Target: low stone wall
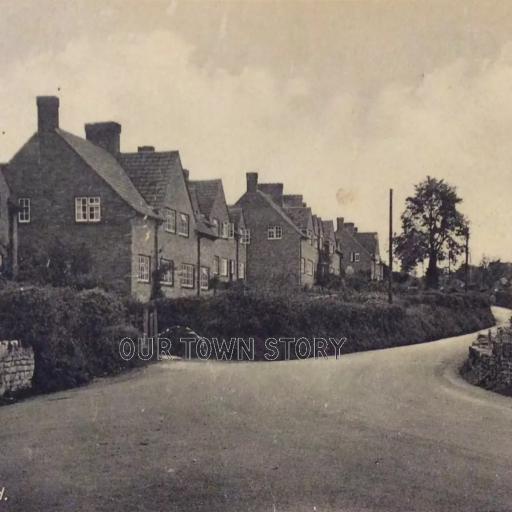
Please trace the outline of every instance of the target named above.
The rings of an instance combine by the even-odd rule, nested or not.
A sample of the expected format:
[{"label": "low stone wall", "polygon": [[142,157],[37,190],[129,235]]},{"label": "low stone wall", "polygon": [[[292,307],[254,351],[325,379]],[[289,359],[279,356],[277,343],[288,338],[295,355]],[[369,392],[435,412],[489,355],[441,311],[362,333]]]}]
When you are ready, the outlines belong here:
[{"label": "low stone wall", "polygon": [[7,392],[15,392],[31,388],[31,381],[34,371],[34,354],[32,348],[23,348],[18,341],[0,341],[0,398]]},{"label": "low stone wall", "polygon": [[499,328],[493,334],[490,330],[487,335],[480,334],[476,340],[469,349],[469,357],[468,362],[474,376],[475,384],[489,389],[496,388],[512,388],[512,337],[510,331]]}]

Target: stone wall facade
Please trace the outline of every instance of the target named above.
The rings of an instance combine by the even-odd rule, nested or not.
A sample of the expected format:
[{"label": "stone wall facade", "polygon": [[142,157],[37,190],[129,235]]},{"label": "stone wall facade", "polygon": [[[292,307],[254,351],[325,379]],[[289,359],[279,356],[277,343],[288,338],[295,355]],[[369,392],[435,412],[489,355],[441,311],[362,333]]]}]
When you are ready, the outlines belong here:
[{"label": "stone wall facade", "polygon": [[477,380],[476,384],[487,388],[491,387],[493,388],[512,387],[512,337],[510,331],[499,328],[495,333],[489,331],[487,335],[480,334],[477,339],[469,349],[469,364]]},{"label": "stone wall facade", "polygon": [[0,398],[7,392],[15,392],[31,388],[31,381],[34,371],[34,354],[32,348],[23,348],[18,341],[0,341]]}]

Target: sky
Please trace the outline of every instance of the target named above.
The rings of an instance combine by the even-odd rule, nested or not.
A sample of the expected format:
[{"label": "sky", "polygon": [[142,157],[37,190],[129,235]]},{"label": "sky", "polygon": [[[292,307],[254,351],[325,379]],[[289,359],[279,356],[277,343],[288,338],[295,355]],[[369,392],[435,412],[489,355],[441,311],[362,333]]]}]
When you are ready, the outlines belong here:
[{"label": "sky", "polygon": [[415,185],[430,175],[454,185],[463,201],[461,209],[471,221],[471,262],[478,263],[483,255],[512,261],[512,1],[308,1],[72,0],[0,0],[0,162],[8,161],[37,128],[35,96],[56,94],[60,99],[60,127],[83,137],[85,123],[113,120],[122,124],[121,150],[136,151],[138,145],[153,145],[158,150],[179,150],[184,167],[190,170],[192,179],[222,178],[228,203],[234,203],[246,189],[246,172],[258,172],[260,182],[284,182],[285,193],[302,194],[314,213],[325,219],[343,217],[363,231],[378,231],[382,256],[386,256],[389,188],[394,190],[394,232],[400,232],[400,216]]}]

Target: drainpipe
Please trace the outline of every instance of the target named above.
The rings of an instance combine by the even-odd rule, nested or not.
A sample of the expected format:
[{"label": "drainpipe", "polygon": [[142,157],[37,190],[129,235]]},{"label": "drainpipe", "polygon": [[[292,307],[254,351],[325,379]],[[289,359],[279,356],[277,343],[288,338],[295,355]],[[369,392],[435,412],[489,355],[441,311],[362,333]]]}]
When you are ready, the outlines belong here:
[{"label": "drainpipe", "polygon": [[151,299],[153,300],[156,299],[157,291],[159,283],[158,282],[158,271],[160,267],[159,262],[159,252],[158,235],[158,231],[159,225],[163,222],[158,219],[155,219],[154,242],[154,267],[152,287]]},{"label": "drainpipe", "polygon": [[199,298],[201,291],[200,283],[201,277],[201,235],[198,231],[197,234],[197,295]]},{"label": "drainpipe", "polygon": [[240,235],[238,231],[235,231],[236,254],[236,270],[235,268],[236,276],[236,280],[240,279],[239,278],[239,247]]}]

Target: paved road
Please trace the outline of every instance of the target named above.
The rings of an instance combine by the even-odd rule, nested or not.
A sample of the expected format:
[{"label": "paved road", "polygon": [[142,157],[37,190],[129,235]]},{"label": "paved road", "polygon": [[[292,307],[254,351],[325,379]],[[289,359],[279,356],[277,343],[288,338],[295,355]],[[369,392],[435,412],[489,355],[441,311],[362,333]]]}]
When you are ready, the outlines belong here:
[{"label": "paved road", "polygon": [[[358,511],[499,512],[512,510],[512,399],[471,387],[457,376],[456,367],[465,357],[473,335],[423,345],[343,356],[340,360],[261,363],[165,362],[126,377],[0,409],[0,489],[5,488],[0,511],[67,511],[284,511]],[[503,322],[511,311],[495,308],[495,316]]]}]

